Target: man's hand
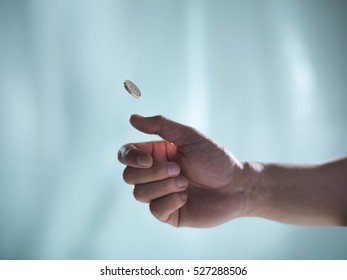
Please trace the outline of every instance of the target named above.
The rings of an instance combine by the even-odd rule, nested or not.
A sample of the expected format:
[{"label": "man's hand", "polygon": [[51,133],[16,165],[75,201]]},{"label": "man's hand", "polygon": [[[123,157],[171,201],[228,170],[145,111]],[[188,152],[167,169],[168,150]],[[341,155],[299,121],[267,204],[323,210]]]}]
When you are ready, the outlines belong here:
[{"label": "man's hand", "polygon": [[145,118],[137,115],[132,115],[129,122],[137,129],[145,133],[159,135],[164,141],[158,141],[128,144],[121,147],[118,152],[118,158],[120,162],[126,165],[123,175],[124,179],[127,183],[135,185],[134,190],[134,197],[141,202],[149,203],[151,212],[157,219],[177,227],[185,226],[196,227],[206,227],[218,225],[236,217],[245,216],[251,207],[249,191],[245,190],[243,179],[244,168],[242,163],[237,160],[229,152],[194,129],[172,121],[161,116],[149,117]]},{"label": "man's hand", "polygon": [[144,202],[149,202],[152,214],[161,221],[177,226],[204,227],[215,226],[237,217],[256,216],[291,224],[312,225],[347,225],[347,156],[319,164],[292,164],[253,162],[249,161],[240,162],[222,147],[204,136],[193,128],[179,124],[160,116],[144,118],[133,114],[130,119],[131,124],[139,130],[145,133],[159,135],[163,141],[128,144],[121,147],[118,153],[119,160],[127,166],[124,171],[124,180],[130,184],[135,184],[134,195],[137,200]]}]

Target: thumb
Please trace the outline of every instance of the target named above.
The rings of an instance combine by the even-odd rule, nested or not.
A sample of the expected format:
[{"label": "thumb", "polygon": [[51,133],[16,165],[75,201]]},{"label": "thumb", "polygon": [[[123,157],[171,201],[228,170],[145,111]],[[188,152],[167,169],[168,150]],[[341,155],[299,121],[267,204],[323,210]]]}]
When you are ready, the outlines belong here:
[{"label": "thumb", "polygon": [[174,143],[177,147],[181,146],[195,142],[200,140],[204,137],[197,130],[193,128],[173,121],[166,118],[162,116],[144,117],[137,115],[130,115],[130,121],[131,125],[140,131],[149,134],[153,134],[158,135],[165,140]]}]

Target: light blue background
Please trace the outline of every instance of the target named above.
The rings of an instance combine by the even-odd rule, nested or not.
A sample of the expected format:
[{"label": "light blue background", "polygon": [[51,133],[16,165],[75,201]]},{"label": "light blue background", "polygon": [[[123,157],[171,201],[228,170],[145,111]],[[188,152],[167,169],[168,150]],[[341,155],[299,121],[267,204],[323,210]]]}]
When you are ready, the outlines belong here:
[{"label": "light blue background", "polygon": [[[321,227],[298,227],[255,218],[239,219],[218,227],[207,229],[177,229],[157,221],[149,213],[147,205],[139,203],[132,198],[132,188],[122,181],[123,166],[116,160],[117,150],[123,143],[157,139],[134,130],[128,123],[130,113],[149,115],[162,114],[177,121],[194,126],[229,149],[241,160],[286,161],[302,163],[318,162],[347,154],[347,1],[306,1],[252,0],[226,1],[98,0],[24,1],[0,0],[0,258],[5,259],[340,259],[347,259],[347,228]],[[125,79],[134,80],[144,95],[138,101],[126,94],[122,84]]]}]

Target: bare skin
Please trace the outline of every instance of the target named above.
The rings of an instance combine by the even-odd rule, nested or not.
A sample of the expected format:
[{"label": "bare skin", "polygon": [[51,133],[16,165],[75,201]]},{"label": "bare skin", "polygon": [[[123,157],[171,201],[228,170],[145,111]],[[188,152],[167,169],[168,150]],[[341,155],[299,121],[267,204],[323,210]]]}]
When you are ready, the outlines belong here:
[{"label": "bare skin", "polygon": [[118,150],[118,158],[120,162],[126,165],[123,175],[125,182],[134,185],[134,197],[139,201],[149,204],[151,213],[159,220],[170,224],[176,227],[209,227],[218,225],[239,217],[262,217],[286,223],[308,225],[347,225],[347,158],[343,158],[317,165],[301,165],[239,161],[228,151],[193,128],[169,120],[161,116],[149,117],[145,118],[137,115],[132,115],[129,122],[137,129],[145,133],[158,135],[164,140],[158,141],[125,144]]}]

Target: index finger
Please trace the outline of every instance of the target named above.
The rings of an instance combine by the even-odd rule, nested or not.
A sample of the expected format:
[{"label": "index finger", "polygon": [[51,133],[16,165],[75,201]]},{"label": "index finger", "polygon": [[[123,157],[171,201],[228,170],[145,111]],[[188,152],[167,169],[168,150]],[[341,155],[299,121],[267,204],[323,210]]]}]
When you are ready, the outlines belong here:
[{"label": "index finger", "polygon": [[137,168],[149,168],[153,163],[153,159],[151,155],[147,152],[143,150],[140,149],[133,144],[126,144],[122,146],[121,146],[119,150],[118,151],[118,160],[125,165]]}]

